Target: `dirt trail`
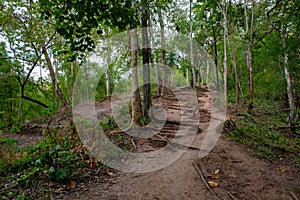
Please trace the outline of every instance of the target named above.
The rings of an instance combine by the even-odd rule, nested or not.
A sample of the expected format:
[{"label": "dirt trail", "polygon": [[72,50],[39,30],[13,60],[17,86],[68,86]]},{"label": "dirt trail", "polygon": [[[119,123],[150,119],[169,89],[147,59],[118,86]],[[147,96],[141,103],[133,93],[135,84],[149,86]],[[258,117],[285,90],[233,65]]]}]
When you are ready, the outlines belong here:
[{"label": "dirt trail", "polygon": [[[66,194],[57,196],[57,199],[69,199],[92,200],[105,199],[134,200],[148,200],[156,199],[160,200],[187,199],[217,199],[208,191],[194,166],[194,161],[198,164],[205,177],[206,181],[211,179],[219,184],[219,188],[212,189],[219,199],[286,199],[297,200],[300,196],[300,176],[299,169],[279,163],[270,163],[251,156],[244,147],[221,138],[220,139],[213,151],[204,159],[198,159],[198,151],[194,149],[189,149],[176,161],[172,164],[162,169],[153,172],[142,174],[116,172],[109,180],[101,180],[97,183],[92,183],[83,191]],[[193,142],[192,146],[199,148],[205,134],[205,130],[208,126],[210,120],[211,106],[211,101],[209,92],[202,92],[199,99],[200,111],[200,128]],[[169,116],[169,121],[177,121],[176,116],[176,110],[178,106],[171,102],[165,102]],[[219,171],[217,175],[216,179],[212,179],[214,171]],[[167,128],[160,132],[167,133]],[[173,127],[171,132],[175,132]]]}]

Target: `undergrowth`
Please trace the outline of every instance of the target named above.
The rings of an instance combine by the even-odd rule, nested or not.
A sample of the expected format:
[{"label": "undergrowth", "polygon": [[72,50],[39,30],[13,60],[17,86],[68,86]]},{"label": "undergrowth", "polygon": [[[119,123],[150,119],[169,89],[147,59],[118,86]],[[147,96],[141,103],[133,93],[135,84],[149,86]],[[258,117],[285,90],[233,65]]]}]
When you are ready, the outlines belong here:
[{"label": "undergrowth", "polygon": [[293,133],[291,129],[287,124],[284,119],[286,119],[285,115],[282,114],[280,115],[268,112],[262,112],[254,111],[251,115],[247,113],[242,114],[238,114],[233,120],[235,124],[235,130],[227,131],[227,135],[230,140],[237,141],[245,144],[252,148],[257,155],[265,157],[271,159],[282,160],[300,167],[300,137],[299,130]]},{"label": "undergrowth", "polygon": [[92,176],[99,172],[101,168],[105,171],[103,166],[92,158],[82,145],[77,135],[71,132],[65,134],[57,133],[57,131],[53,131],[49,134],[44,136],[43,140],[37,144],[26,148],[15,148],[16,141],[13,139],[8,139],[0,138],[1,147],[0,152],[0,195],[1,199],[44,199],[49,198],[52,193],[59,192],[63,190],[69,190],[75,187],[74,183],[87,181]]}]

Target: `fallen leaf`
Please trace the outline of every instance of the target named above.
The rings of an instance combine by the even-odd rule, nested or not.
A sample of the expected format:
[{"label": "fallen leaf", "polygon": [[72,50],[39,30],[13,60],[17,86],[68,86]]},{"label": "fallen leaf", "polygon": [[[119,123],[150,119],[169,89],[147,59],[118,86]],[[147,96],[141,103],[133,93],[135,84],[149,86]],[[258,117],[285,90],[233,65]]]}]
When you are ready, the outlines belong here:
[{"label": "fallen leaf", "polygon": [[212,188],[216,188],[220,185],[216,182],[212,181],[208,181],[208,183]]},{"label": "fallen leaf", "polygon": [[113,172],[108,172],[106,173],[110,176],[113,176]]},{"label": "fallen leaf", "polygon": [[287,169],[283,167],[279,167],[278,170],[283,173],[287,171]]},{"label": "fallen leaf", "polygon": [[220,176],[218,175],[214,175],[210,177],[213,179],[220,179]]},{"label": "fallen leaf", "polygon": [[69,185],[66,187],[69,189],[74,189],[75,188],[77,183],[74,181],[70,181]]},{"label": "fallen leaf", "polygon": [[281,157],[279,160],[282,161],[285,159]]},{"label": "fallen leaf", "polygon": [[218,169],[213,172],[214,175],[218,175],[220,173],[220,169]]}]

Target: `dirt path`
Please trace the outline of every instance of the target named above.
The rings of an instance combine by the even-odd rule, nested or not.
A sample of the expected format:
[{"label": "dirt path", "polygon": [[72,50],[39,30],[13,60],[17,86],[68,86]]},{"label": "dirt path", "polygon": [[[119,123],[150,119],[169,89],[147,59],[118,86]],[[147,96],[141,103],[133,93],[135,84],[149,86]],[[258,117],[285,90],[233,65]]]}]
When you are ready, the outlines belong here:
[{"label": "dirt path", "polygon": [[[70,199],[91,200],[106,199],[135,200],[148,200],[156,199],[160,200],[187,199],[255,199],[286,199],[297,200],[300,196],[300,174],[298,168],[287,166],[283,163],[270,163],[251,156],[244,147],[221,138],[220,139],[213,151],[204,159],[198,159],[198,151],[194,149],[189,149],[176,161],[172,164],[162,169],[153,172],[142,174],[116,172],[107,180],[101,180],[97,183],[92,183],[84,188],[84,190],[77,192],[59,195],[55,199]],[[192,146],[199,148],[205,134],[205,130],[208,126],[210,120],[211,106],[210,96],[208,92],[204,92],[199,99],[200,111],[200,128],[193,142]],[[216,182],[219,186],[213,190],[217,198],[204,186],[204,181],[212,180]],[[171,113],[169,120],[176,119],[176,110],[172,109],[177,106],[172,103],[166,102],[168,113]],[[201,179],[194,165],[195,161],[198,164],[206,180]]]}]

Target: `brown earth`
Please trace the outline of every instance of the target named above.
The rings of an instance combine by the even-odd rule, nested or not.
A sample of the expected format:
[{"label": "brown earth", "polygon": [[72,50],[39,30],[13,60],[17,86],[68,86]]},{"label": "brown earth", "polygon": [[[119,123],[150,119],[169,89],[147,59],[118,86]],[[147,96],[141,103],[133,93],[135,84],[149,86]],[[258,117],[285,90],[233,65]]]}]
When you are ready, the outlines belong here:
[{"label": "brown earth", "polygon": [[[256,157],[246,146],[227,140],[225,136],[221,136],[214,148],[204,159],[198,159],[199,150],[197,150],[201,145],[210,121],[211,109],[211,99],[209,91],[202,89],[199,99],[200,113],[200,125],[195,138],[191,146],[197,148],[188,148],[180,158],[170,165],[162,169],[152,172],[142,174],[132,173],[126,173],[110,169],[107,172],[107,177],[97,177],[85,184],[78,183],[76,187],[69,191],[63,191],[59,194],[53,194],[52,199],[72,200],[76,199],[83,200],[117,199],[122,200],[157,199],[162,200],[185,199],[242,199],[283,200],[287,199],[296,200],[300,199],[300,172],[299,168],[286,164],[283,160],[274,161],[266,160]],[[169,139],[174,138],[179,125],[178,110],[181,110],[175,97],[171,95],[166,98],[157,98],[153,101],[162,105],[167,111],[167,121],[163,128],[157,132],[158,138],[146,139],[140,140],[131,136],[129,140],[136,144],[128,149],[133,152],[141,152],[154,151],[168,144]],[[111,100],[108,98],[101,102],[96,104],[96,113],[99,118],[101,118],[101,113],[111,114],[109,107]],[[20,136],[16,136],[17,139],[26,142],[20,142],[21,146],[32,144],[41,138],[33,136],[25,139],[27,134]],[[157,139],[167,140],[161,145]],[[95,102],[88,102],[89,107],[95,105]],[[82,113],[90,111],[82,107]],[[196,164],[200,171],[197,171]],[[213,184],[217,184],[215,188]]]},{"label": "brown earth", "polygon": [[[198,158],[199,151],[195,148],[190,148],[176,161],[172,164],[162,169],[144,174],[126,173],[115,171],[107,172],[111,177],[106,180],[96,182],[92,181],[81,190],[77,190],[71,193],[58,195],[55,199],[74,199],[87,200],[110,199],[130,200],[155,199],[163,200],[184,199],[257,199],[267,200],[276,199],[280,200],[287,199],[296,200],[300,198],[300,172],[298,168],[285,164],[284,161],[272,162],[255,157],[247,147],[225,139],[225,137],[221,137],[211,153],[203,159]],[[192,145],[194,147],[200,147],[210,120],[211,104],[210,93],[206,90],[202,91],[199,99],[200,111],[200,127]],[[156,101],[161,103],[167,111],[168,116],[166,125],[171,121],[177,121],[176,115],[179,107],[173,97],[168,98],[161,98]],[[135,151],[144,150],[143,147],[148,146],[155,147],[155,141],[151,140],[147,144],[139,145]],[[166,126],[158,133],[163,137],[167,137],[163,133],[167,133],[170,126]],[[172,127],[169,133],[176,134],[176,128]],[[195,162],[200,171],[199,173],[195,166]],[[214,184],[218,185],[214,189]]]}]

